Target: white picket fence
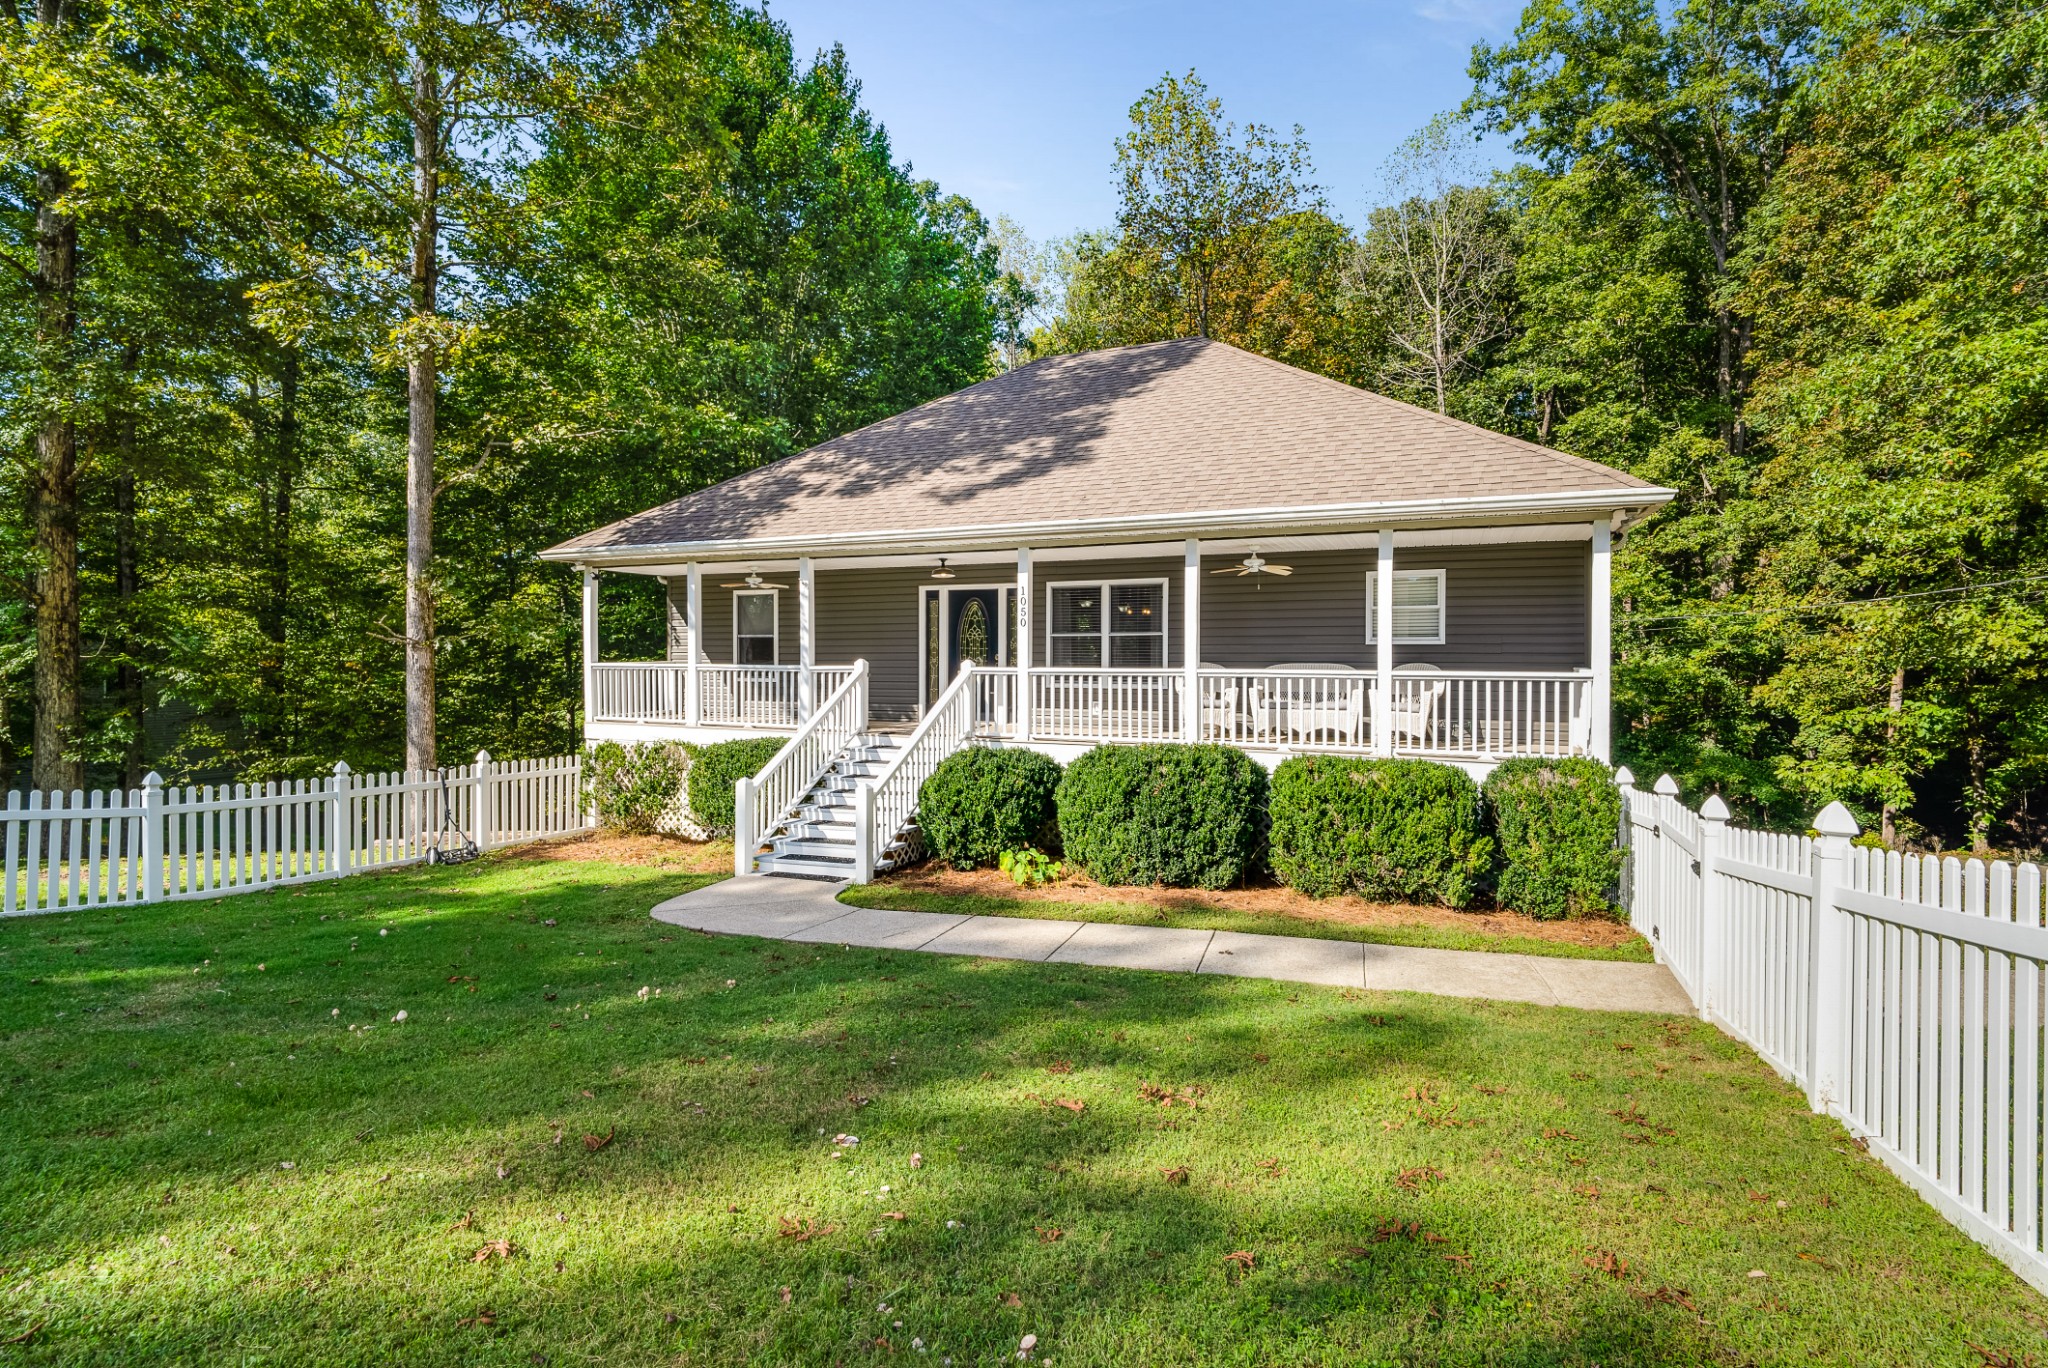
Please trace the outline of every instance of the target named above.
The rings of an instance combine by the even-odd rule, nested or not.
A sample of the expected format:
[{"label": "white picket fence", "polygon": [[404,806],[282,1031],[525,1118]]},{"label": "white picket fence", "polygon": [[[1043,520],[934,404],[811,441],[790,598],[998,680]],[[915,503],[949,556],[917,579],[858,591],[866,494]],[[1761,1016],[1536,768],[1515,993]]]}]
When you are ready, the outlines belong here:
[{"label": "white picket fence", "polygon": [[591,826],[581,794],[580,755],[498,763],[481,751],[473,764],[443,770],[357,774],[340,762],[329,779],[169,788],[153,772],[137,790],[12,792],[0,814],[0,916],[207,897],[325,879],[425,860],[449,826],[483,849],[581,832]]},{"label": "white picket fence", "polygon": [[1815,818],[1816,836],[1761,833],[1731,826],[1719,796],[1709,797],[1697,814],[1683,806],[1668,775],[1649,794],[1633,789],[1623,769],[1629,839],[1631,920],[1686,989],[1703,1017],[1731,1032],[1805,1092],[1814,1111],[1834,1116],[1931,1204],[2038,1288],[2048,1292],[2048,1211],[2044,1211],[2044,1081],[2048,1081],[2048,925],[2044,925],[2044,870],[2037,864],[1915,856],[1853,846],[1858,824],[1839,803]]}]

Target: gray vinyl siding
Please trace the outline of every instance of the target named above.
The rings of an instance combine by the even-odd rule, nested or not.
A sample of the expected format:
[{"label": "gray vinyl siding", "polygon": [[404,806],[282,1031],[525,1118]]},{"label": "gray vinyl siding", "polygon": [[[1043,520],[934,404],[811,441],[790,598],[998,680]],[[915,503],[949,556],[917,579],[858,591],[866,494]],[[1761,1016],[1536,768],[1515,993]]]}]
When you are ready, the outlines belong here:
[{"label": "gray vinyl siding", "polygon": [[[1589,666],[1590,544],[1582,542],[1526,543],[1406,548],[1396,554],[1396,571],[1443,569],[1446,573],[1446,630],[1443,644],[1396,646],[1396,664],[1429,663],[1452,669],[1541,671]],[[1376,553],[1368,550],[1268,555],[1269,560],[1292,567],[1292,576],[1220,576],[1209,573],[1233,563],[1230,557],[1205,557],[1202,611],[1203,658],[1225,668],[1249,668],[1278,663],[1328,663],[1371,669],[1376,655],[1368,640],[1367,574],[1376,567]]]},{"label": "gray vinyl siding", "polygon": [[919,702],[919,589],[932,582],[927,568],[908,567],[867,570],[818,571],[817,575],[817,659],[820,664],[842,664],[864,657],[870,665],[870,712],[880,720],[904,721],[916,718]]},{"label": "gray vinyl siding", "polygon": [[1096,561],[1044,561],[1034,563],[1033,664],[1042,668],[1051,664],[1048,640],[1050,585],[1072,583],[1107,583],[1136,580],[1165,580],[1166,626],[1166,664],[1170,668],[1182,665],[1182,587],[1183,563],[1178,559],[1112,559]]}]

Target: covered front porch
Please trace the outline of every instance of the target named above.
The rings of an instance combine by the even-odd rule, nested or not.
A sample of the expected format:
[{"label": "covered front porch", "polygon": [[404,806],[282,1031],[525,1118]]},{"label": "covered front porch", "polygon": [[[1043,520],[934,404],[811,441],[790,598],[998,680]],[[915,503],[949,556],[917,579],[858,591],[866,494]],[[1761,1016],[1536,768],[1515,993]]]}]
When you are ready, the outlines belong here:
[{"label": "covered front porch", "polygon": [[874,727],[912,730],[955,685],[965,692],[977,736],[1064,754],[1101,743],[1220,741],[1271,757],[1312,751],[1421,757],[1484,765],[1513,756],[1607,756],[1609,527],[1605,519],[1577,524],[1364,532],[1306,537],[957,551],[939,556],[817,557],[630,568],[669,583],[670,658],[662,661],[597,661],[598,574],[585,568],[585,728],[591,739],[711,739],[799,730],[866,663],[867,712]]}]

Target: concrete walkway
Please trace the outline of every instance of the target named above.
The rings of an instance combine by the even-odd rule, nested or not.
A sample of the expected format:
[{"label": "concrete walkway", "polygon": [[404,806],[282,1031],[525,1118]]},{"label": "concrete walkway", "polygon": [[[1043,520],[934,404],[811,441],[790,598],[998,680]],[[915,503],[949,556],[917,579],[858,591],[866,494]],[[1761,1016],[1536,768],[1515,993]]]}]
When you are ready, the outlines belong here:
[{"label": "concrete walkway", "polygon": [[755,875],[728,879],[659,904],[651,912],[657,920],[689,929],[783,940],[1171,972],[1211,974],[1609,1010],[1690,1014],[1691,1003],[1668,970],[1660,965],[1389,946],[1313,938],[1143,926],[854,908],[835,900],[846,884]]}]

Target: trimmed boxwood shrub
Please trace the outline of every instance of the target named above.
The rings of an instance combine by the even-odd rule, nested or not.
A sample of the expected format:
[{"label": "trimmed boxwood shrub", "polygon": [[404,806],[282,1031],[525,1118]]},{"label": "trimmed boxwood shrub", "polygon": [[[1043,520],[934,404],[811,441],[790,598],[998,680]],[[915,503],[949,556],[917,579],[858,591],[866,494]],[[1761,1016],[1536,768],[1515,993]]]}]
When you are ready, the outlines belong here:
[{"label": "trimmed boxwood shrub", "polygon": [[650,834],[680,803],[691,764],[691,747],[681,741],[627,744],[608,741],[592,746],[584,759],[583,780],[601,827],[633,834]]},{"label": "trimmed boxwood shrub", "polygon": [[1623,854],[1617,843],[1622,801],[1610,767],[1590,758],[1506,760],[1492,771],[1483,787],[1487,808],[1501,857],[1496,896],[1502,905],[1542,919],[1609,912],[1619,879]]},{"label": "trimmed boxwood shrub", "polygon": [[932,855],[959,869],[996,865],[1003,853],[1029,846],[1045,851],[1055,850],[1058,837],[1054,799],[1062,768],[1046,755],[1027,749],[1002,749],[976,745],[946,756],[921,786],[918,797],[918,823]]},{"label": "trimmed boxwood shrub", "polygon": [[734,740],[702,746],[696,750],[687,782],[691,817],[700,827],[718,834],[730,834],[734,825],[735,783],[741,778],[755,775],[783,748],[784,740],[770,737]]},{"label": "trimmed boxwood shrub", "polygon": [[1170,743],[1138,746],[1102,745],[1069,763],[1056,791],[1059,830],[1066,857],[1104,884],[1161,884],[1174,887],[1224,888],[1242,882],[1256,865],[1268,780],[1263,768],[1246,753],[1223,745]]},{"label": "trimmed boxwood shrub", "polygon": [[1349,891],[1374,900],[1433,901],[1453,907],[1466,907],[1481,890],[1491,866],[1493,843],[1482,831],[1480,789],[1461,769],[1428,761],[1311,756],[1286,760],[1273,774],[1271,800],[1271,862],[1280,880],[1316,898]]}]

